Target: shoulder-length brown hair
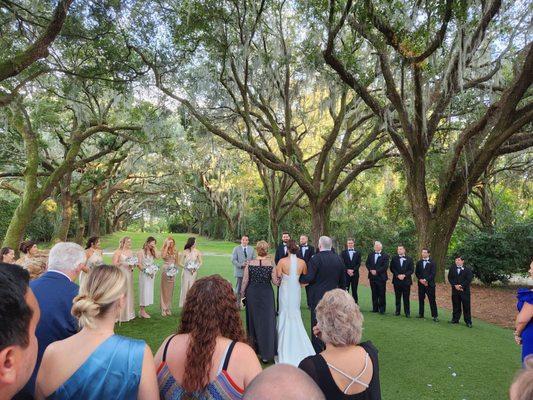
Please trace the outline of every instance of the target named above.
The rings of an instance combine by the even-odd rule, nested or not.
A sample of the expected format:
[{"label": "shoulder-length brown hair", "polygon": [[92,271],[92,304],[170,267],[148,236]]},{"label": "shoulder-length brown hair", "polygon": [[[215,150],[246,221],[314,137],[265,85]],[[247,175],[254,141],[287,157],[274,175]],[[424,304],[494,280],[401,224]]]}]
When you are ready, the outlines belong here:
[{"label": "shoulder-length brown hair", "polygon": [[218,275],[214,275],[198,279],[188,292],[182,313],[181,322],[178,332],[180,334],[189,334],[189,346],[187,350],[186,362],[182,385],[185,391],[191,393],[204,390],[209,383],[210,370],[216,343],[216,337],[221,336],[236,341],[245,342],[246,338],[239,312],[236,299],[230,282]]}]

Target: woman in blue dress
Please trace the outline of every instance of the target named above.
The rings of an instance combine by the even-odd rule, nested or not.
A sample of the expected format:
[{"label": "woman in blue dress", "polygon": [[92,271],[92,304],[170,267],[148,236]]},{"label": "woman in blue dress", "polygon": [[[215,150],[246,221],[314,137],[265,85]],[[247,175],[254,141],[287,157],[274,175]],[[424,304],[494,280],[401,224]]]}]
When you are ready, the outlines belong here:
[{"label": "woman in blue dress", "polygon": [[38,373],[35,393],[36,399],[55,399],[59,400],[74,399],[94,400],[99,399],[141,399],[154,400],[158,398],[158,389],[153,358],[151,351],[144,341],[131,339],[114,334],[114,326],[125,303],[126,286],[127,280],[125,273],[119,267],[102,265],[93,268],[84,281],[80,289],[80,293],[74,300],[72,314],[79,319],[81,329],[78,333],[64,340],[56,342],[47,347]]},{"label": "woman in blue dress", "polygon": [[[518,290],[518,301],[517,306],[519,313],[516,319],[515,330],[515,341],[522,346],[522,363],[528,355],[533,354],[533,289],[529,288],[522,288]],[[533,278],[533,259],[531,260],[529,272],[530,278]]]}]

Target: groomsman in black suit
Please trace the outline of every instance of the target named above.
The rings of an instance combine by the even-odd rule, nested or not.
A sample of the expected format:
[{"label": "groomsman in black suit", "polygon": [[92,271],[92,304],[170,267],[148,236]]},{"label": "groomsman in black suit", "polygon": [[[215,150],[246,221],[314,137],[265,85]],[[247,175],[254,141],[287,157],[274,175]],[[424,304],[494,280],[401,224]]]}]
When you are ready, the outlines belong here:
[{"label": "groomsman in black suit", "polygon": [[280,259],[285,257],[288,255],[287,246],[288,241],[291,239],[290,235],[288,232],[284,231],[282,234],[282,241],[278,246],[276,250],[275,257],[275,262],[276,266],[278,264]]},{"label": "groomsman in black suit", "polygon": [[414,272],[414,264],[412,258],[406,255],[405,246],[401,245],[397,249],[397,255],[392,257],[390,265],[390,269],[393,274],[393,282],[395,294],[396,306],[395,316],[399,316],[401,312],[401,302],[403,296],[404,311],[407,318],[410,318],[410,291],[412,283],[412,275]]},{"label": "groomsman in black suit", "polygon": [[366,261],[366,266],[368,270],[368,274],[372,295],[372,312],[379,312],[380,314],[384,314],[386,310],[386,282],[388,279],[387,271],[389,264],[389,255],[382,251],[382,243],[377,240],[374,244],[374,251],[369,254]]},{"label": "groomsman in black suit", "polygon": [[299,249],[297,253],[297,257],[303,260],[308,264],[310,259],[315,253],[315,248],[311,245],[309,245],[308,240],[308,236],[306,235],[301,235],[300,238],[300,245]]},{"label": "groomsman in black suit", "polygon": [[417,263],[415,273],[418,280],[419,311],[419,318],[424,318],[425,297],[427,296],[429,301],[432,317],[435,322],[439,322],[436,300],[436,289],[435,280],[437,265],[430,257],[430,251],[425,247],[422,251],[422,258]]},{"label": "groomsman in black suit", "polygon": [[470,287],[473,277],[472,269],[464,266],[464,258],[459,254],[455,259],[455,264],[449,270],[448,277],[452,290],[452,296],[453,314],[451,324],[458,324],[461,316],[461,306],[463,312],[464,320],[467,326],[472,329],[470,291]]},{"label": "groomsman in black suit", "polygon": [[[280,244],[278,246],[276,250],[275,257],[275,264],[277,265],[281,259],[288,256],[287,244],[288,242],[291,238],[290,234],[286,231],[282,232],[282,240]],[[279,287],[277,287],[276,292],[276,313],[280,312],[279,311]]]},{"label": "groomsman in black suit", "polygon": [[353,238],[347,238],[347,245],[346,249],[341,252],[341,257],[344,263],[346,270],[346,290],[349,291],[351,285],[352,295],[356,303],[358,303],[358,296],[357,292],[359,279],[359,269],[361,262],[361,253],[355,249],[354,245],[355,243]]},{"label": "groomsman in black suit", "polygon": [[[297,257],[305,261],[307,266],[311,258],[315,253],[315,248],[311,245],[309,245],[308,240],[308,235],[300,235],[300,245],[299,249],[297,253]],[[307,298],[307,302],[308,308],[310,308],[309,293],[309,286],[305,287]]]},{"label": "groomsman in black suit", "polygon": [[312,257],[309,263],[307,273],[300,276],[300,283],[305,284],[309,284],[309,293],[311,317],[311,340],[314,348],[317,354],[321,352],[324,348],[324,343],[317,337],[313,333],[313,327],[317,324],[315,308],[318,304],[326,292],[338,288],[345,288],[345,270],[343,262],[340,256],[331,251],[332,243],[331,237],[323,236],[319,240],[319,252]]}]

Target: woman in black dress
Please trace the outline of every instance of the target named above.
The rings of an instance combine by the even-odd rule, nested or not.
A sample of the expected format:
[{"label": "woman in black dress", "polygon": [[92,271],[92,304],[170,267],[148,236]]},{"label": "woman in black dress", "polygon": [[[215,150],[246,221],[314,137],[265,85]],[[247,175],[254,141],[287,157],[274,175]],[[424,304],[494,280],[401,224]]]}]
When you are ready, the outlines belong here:
[{"label": "woman in black dress", "polygon": [[256,352],[264,363],[273,360],[277,349],[277,335],[274,293],[272,287],[272,283],[277,283],[274,265],[268,254],[269,244],[264,241],[259,241],[256,246],[258,257],[254,260],[249,261],[245,268],[244,273],[241,291],[241,295],[246,298],[246,321],[248,337]]},{"label": "woman in black dress", "polygon": [[308,357],[300,363],[299,368],[305,371],[318,385],[325,395],[327,400],[381,400],[377,350],[370,341],[359,343],[362,333],[363,316],[353,298],[345,290],[335,289],[326,293],[316,308],[317,325],[313,329],[313,333],[326,343],[326,349],[322,353]]}]

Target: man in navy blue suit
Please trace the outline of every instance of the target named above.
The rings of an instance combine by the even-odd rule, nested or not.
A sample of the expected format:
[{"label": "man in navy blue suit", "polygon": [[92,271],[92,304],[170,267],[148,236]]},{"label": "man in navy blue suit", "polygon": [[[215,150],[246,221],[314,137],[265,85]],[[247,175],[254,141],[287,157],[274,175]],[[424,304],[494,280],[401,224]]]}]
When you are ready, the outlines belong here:
[{"label": "man in navy blue suit", "polygon": [[41,312],[41,317],[36,330],[36,334],[38,341],[38,347],[37,362],[31,378],[21,392],[17,395],[16,399],[31,398],[34,394],[36,376],[45,350],[48,345],[56,341],[68,338],[78,332],[78,322],[71,314],[73,299],[78,295],[79,289],[78,285],[74,283],[86,261],[86,256],[82,247],[75,243],[63,242],[55,245],[50,251],[48,265],[48,271],[39,278],[31,282],[30,286],[39,304]]}]

